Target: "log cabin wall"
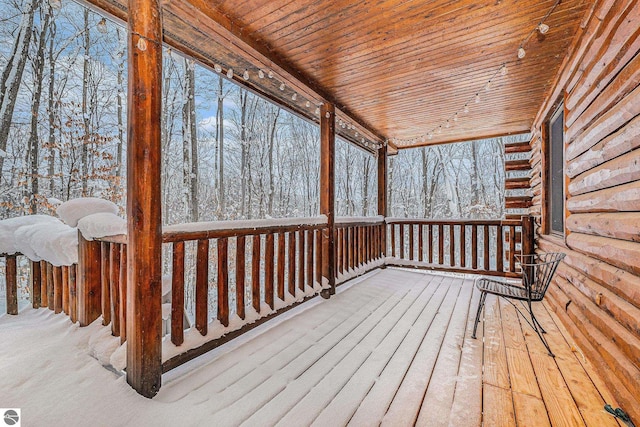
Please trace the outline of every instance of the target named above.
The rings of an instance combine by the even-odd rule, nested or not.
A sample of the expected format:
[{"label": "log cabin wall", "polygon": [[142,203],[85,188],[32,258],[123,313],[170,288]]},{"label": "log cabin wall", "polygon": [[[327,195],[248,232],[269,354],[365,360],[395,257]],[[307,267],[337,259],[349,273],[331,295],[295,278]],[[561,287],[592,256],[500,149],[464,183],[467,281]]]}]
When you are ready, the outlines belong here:
[{"label": "log cabin wall", "polygon": [[[640,70],[640,28],[638,24],[640,5],[638,0],[597,1],[586,16],[544,105],[539,112],[532,129],[531,185],[533,196],[531,213],[538,217],[538,248],[542,251],[561,251],[568,254],[558,271],[548,294],[549,303],[573,336],[577,347],[594,365],[614,393],[619,405],[638,423],[640,419]],[[547,154],[547,121],[560,104],[564,106],[565,236],[546,234],[550,224],[547,213],[548,193],[545,188],[549,168]]]}]

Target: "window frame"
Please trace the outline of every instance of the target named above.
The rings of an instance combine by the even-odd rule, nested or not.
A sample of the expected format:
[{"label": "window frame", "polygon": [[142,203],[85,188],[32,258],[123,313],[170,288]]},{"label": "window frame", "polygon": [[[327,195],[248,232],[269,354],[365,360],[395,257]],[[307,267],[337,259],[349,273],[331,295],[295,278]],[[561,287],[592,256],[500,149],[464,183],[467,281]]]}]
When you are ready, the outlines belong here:
[{"label": "window frame", "polygon": [[[564,104],[562,101],[553,111],[549,118],[545,123],[545,141],[546,145],[545,160],[545,190],[546,195],[545,208],[545,234],[551,235],[564,238],[566,234],[566,193],[565,154]],[[554,173],[554,153],[558,154],[557,145],[560,145],[561,163],[561,174]],[[556,142],[558,138],[554,138],[554,125],[557,126],[559,119],[562,131],[560,142]],[[554,229],[554,219],[557,219],[556,215],[560,215],[562,230]],[[561,206],[557,207],[558,199],[554,200],[557,196],[560,192],[560,199]],[[554,215],[554,208],[557,209]]]}]

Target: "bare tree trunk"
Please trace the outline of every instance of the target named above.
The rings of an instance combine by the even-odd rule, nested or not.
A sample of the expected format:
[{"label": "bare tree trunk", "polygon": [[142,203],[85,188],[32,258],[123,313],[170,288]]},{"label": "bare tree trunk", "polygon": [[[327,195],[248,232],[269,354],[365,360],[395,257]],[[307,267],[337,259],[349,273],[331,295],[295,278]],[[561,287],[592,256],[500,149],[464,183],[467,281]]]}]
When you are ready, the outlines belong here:
[{"label": "bare tree trunk", "polygon": [[89,57],[90,53],[89,9],[84,9],[84,39],[83,46],[84,50],[83,67],[82,98],[83,140],[81,150],[81,172],[82,196],[88,196],[88,147],[90,140],[90,128],[88,99],[88,82],[90,71],[89,67],[90,65]]},{"label": "bare tree trunk", "polygon": [[192,211],[190,194],[192,190],[190,186],[191,184],[190,173],[191,169],[190,146],[190,134],[189,130],[190,114],[189,110],[190,106],[189,98],[191,95],[189,90],[190,86],[189,81],[192,76],[189,60],[184,59],[185,81],[183,88],[182,107],[182,145],[183,159],[182,166],[183,184],[182,189],[184,213],[185,220],[188,221]]},{"label": "bare tree trunk", "polygon": [[28,157],[30,157],[31,192],[30,197],[30,212],[33,214],[37,213],[37,197],[39,193],[39,145],[38,130],[39,114],[42,91],[42,85],[45,57],[46,36],[50,20],[50,15],[47,10],[43,17],[39,36],[37,52],[33,61],[34,75],[34,86],[33,101],[31,107],[31,115],[30,132],[28,146]]},{"label": "bare tree trunk", "polygon": [[371,165],[371,156],[366,153],[363,163],[363,175],[362,186],[363,184],[362,193],[363,198],[362,209],[362,216],[366,216],[368,214],[370,201],[369,200],[369,181]]},{"label": "bare tree trunk", "polygon": [[224,180],[224,118],[223,103],[224,99],[223,90],[223,79],[220,75],[219,80],[219,89],[217,113],[218,119],[218,127],[219,135],[218,133],[219,151],[219,207],[220,217],[225,219],[226,215],[225,196],[224,191],[225,187]]},{"label": "bare tree trunk", "polygon": [[56,25],[54,20],[50,25],[49,46],[48,52],[49,70],[48,108],[48,121],[49,126],[48,141],[47,145],[49,150],[48,165],[49,189],[50,196],[55,196],[55,168],[56,150],[55,135],[56,121],[55,82],[56,64],[54,46],[56,31]]},{"label": "bare tree trunk", "polygon": [[246,218],[246,194],[248,181],[247,176],[248,148],[247,134],[246,130],[247,122],[247,108],[248,92],[244,89],[240,88],[241,127],[240,133],[241,153],[241,165],[240,163],[241,183],[240,210],[242,216]]},{"label": "bare tree trunk", "polygon": [[276,107],[275,106],[276,110],[273,114],[273,120],[270,131],[268,147],[269,147],[268,158],[269,184],[269,192],[267,200],[267,211],[269,215],[273,215],[273,202],[275,191],[275,183],[273,171],[274,145],[276,129],[277,129],[277,124],[280,112],[280,108]]},{"label": "bare tree trunk", "polygon": [[[0,150],[5,151],[7,147],[7,142],[18,92],[22,79],[24,69],[28,55],[31,38],[34,16],[37,5],[35,0],[29,0],[25,5],[26,12],[23,16],[17,34],[11,55],[8,60],[2,75],[0,82]],[[0,174],[2,170],[4,162],[4,156],[0,154]]]},{"label": "bare tree trunk", "polygon": [[188,100],[189,108],[189,127],[191,146],[191,194],[191,221],[196,223],[199,219],[199,208],[198,204],[199,200],[198,193],[199,174],[197,129],[196,116],[195,91],[195,63],[191,61],[188,71],[187,83],[189,96]]},{"label": "bare tree trunk", "polygon": [[118,92],[117,101],[117,118],[118,128],[117,151],[116,160],[117,164],[116,169],[116,196],[119,196],[122,192],[123,160],[124,132],[124,113],[123,102],[124,92],[123,88],[124,78],[124,60],[125,54],[124,49],[125,43],[121,28],[116,27],[118,42],[121,47],[118,52],[117,79]]}]

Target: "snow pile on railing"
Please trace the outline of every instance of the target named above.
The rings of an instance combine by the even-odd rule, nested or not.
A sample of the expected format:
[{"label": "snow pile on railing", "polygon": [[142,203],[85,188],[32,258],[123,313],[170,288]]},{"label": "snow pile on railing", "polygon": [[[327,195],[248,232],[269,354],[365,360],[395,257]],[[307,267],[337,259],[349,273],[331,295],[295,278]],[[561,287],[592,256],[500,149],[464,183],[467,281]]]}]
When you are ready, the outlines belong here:
[{"label": "snow pile on railing", "polygon": [[373,223],[371,224],[379,223],[383,223],[386,217],[378,215],[379,216],[374,216],[364,217],[366,216],[336,217],[334,222],[337,224],[343,224],[366,223]]},{"label": "snow pile on railing", "polygon": [[290,226],[307,225],[311,226],[328,224],[326,215],[320,215],[315,217],[291,218],[266,219],[248,220],[215,221],[209,222],[197,222],[172,225],[163,227],[163,233],[184,233],[228,230],[273,228]]},{"label": "snow pile on railing", "polygon": [[89,240],[100,237],[122,234],[123,226],[126,232],[126,221],[116,216],[118,209],[116,205],[109,201],[96,198],[79,198],[62,203],[56,210],[62,220],[46,215],[32,215],[0,220],[0,254],[11,254],[20,253],[33,261],[46,261],[55,266],[71,265],[78,262],[78,221],[82,222]]},{"label": "snow pile on railing", "polygon": [[15,232],[20,228],[43,223],[61,223],[58,219],[47,215],[29,215],[27,216],[18,217],[2,220],[0,220],[0,254],[4,254],[11,255],[21,251],[17,248]]},{"label": "snow pile on railing", "polygon": [[102,213],[97,213],[86,216],[78,220],[77,225],[78,229],[86,240],[90,240],[102,238],[110,236],[125,235],[127,234],[127,221],[124,219],[110,212],[104,212]]},{"label": "snow pile on railing", "polygon": [[79,198],[70,200],[61,204],[56,210],[56,212],[63,222],[72,227],[76,227],[79,220],[90,215],[100,213],[110,213],[116,215],[118,212],[118,207],[111,201],[90,197],[85,198]]}]

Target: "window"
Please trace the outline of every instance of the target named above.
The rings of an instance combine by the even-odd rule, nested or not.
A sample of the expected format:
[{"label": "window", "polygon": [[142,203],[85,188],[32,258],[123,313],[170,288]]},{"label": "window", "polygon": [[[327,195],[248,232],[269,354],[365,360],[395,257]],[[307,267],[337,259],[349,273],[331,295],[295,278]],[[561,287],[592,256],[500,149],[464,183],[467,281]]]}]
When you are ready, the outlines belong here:
[{"label": "window", "polygon": [[548,207],[549,229],[551,233],[564,233],[564,127],[563,106],[561,105],[551,119],[549,125],[549,142],[548,146],[549,160],[548,164],[549,168],[548,195]]}]

